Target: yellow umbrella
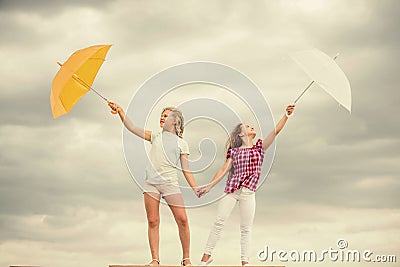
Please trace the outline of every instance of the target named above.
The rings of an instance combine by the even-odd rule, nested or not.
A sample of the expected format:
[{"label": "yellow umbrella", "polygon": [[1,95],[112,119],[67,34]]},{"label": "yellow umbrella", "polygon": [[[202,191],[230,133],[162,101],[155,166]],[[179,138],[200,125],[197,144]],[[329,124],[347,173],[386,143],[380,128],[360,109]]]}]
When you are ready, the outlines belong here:
[{"label": "yellow umbrella", "polygon": [[57,62],[61,68],[57,73],[53,80],[51,93],[50,97],[50,101],[53,117],[56,118],[69,112],[84,94],[91,90],[101,97],[103,99],[108,102],[110,102],[91,87],[98,72],[105,59],[105,56],[112,45],[97,45],[79,50],[73,53],[64,64]]}]

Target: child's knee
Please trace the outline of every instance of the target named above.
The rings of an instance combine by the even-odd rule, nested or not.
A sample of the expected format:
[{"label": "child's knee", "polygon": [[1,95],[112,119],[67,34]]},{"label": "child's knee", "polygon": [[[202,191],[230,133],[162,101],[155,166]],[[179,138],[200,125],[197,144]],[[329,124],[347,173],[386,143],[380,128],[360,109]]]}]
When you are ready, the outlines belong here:
[{"label": "child's knee", "polygon": [[159,227],[160,222],[160,218],[159,217],[155,217],[153,218],[148,218],[148,224],[150,228],[154,228]]},{"label": "child's knee", "polygon": [[187,216],[180,216],[176,218],[176,223],[179,225],[177,226],[184,227],[188,227],[188,221]]}]

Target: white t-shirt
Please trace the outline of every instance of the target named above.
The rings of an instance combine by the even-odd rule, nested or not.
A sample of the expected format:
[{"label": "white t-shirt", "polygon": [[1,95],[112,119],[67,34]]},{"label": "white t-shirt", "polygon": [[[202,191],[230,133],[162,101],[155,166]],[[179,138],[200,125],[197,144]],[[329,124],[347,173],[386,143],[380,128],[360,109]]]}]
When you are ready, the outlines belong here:
[{"label": "white t-shirt", "polygon": [[163,131],[161,132],[152,132],[150,143],[152,144],[148,155],[150,161],[146,169],[146,181],[151,184],[163,184],[169,182],[178,182],[178,170],[180,170],[180,154],[189,154],[189,149],[186,141],[174,134],[167,131]]}]

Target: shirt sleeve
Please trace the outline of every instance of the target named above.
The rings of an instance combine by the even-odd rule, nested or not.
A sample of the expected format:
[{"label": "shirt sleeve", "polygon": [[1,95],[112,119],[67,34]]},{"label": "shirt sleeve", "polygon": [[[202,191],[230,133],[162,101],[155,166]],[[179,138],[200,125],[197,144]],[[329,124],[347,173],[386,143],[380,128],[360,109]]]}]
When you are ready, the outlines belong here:
[{"label": "shirt sleeve", "polygon": [[226,159],[230,158],[231,157],[232,149],[228,149],[226,155]]},{"label": "shirt sleeve", "polygon": [[263,151],[262,144],[262,139],[258,139],[255,145],[256,149],[258,149],[261,153]]},{"label": "shirt sleeve", "polygon": [[159,133],[155,131],[151,131],[151,134],[149,142],[152,144],[155,139],[157,134],[159,134]]},{"label": "shirt sleeve", "polygon": [[180,138],[179,139],[178,143],[179,141],[180,154],[190,154],[189,147],[188,148],[188,143],[184,140]]}]

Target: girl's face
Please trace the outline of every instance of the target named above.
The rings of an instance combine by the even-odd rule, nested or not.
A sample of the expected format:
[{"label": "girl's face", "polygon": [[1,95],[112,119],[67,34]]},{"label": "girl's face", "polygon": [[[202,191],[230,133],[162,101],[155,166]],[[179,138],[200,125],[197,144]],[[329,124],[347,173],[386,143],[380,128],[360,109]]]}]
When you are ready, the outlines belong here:
[{"label": "girl's face", "polygon": [[248,136],[254,138],[256,135],[256,131],[255,133],[254,128],[246,124],[243,124],[242,127],[242,132],[241,134],[245,135],[243,136]]},{"label": "girl's face", "polygon": [[163,128],[166,120],[168,116],[171,111],[170,110],[166,110],[161,114],[160,121],[160,127]]},{"label": "girl's face", "polygon": [[[164,122],[162,128],[165,129],[172,129],[176,126],[173,125],[176,124],[176,120],[175,120],[174,116],[167,116],[164,120]],[[160,124],[161,126],[161,123]]]}]

